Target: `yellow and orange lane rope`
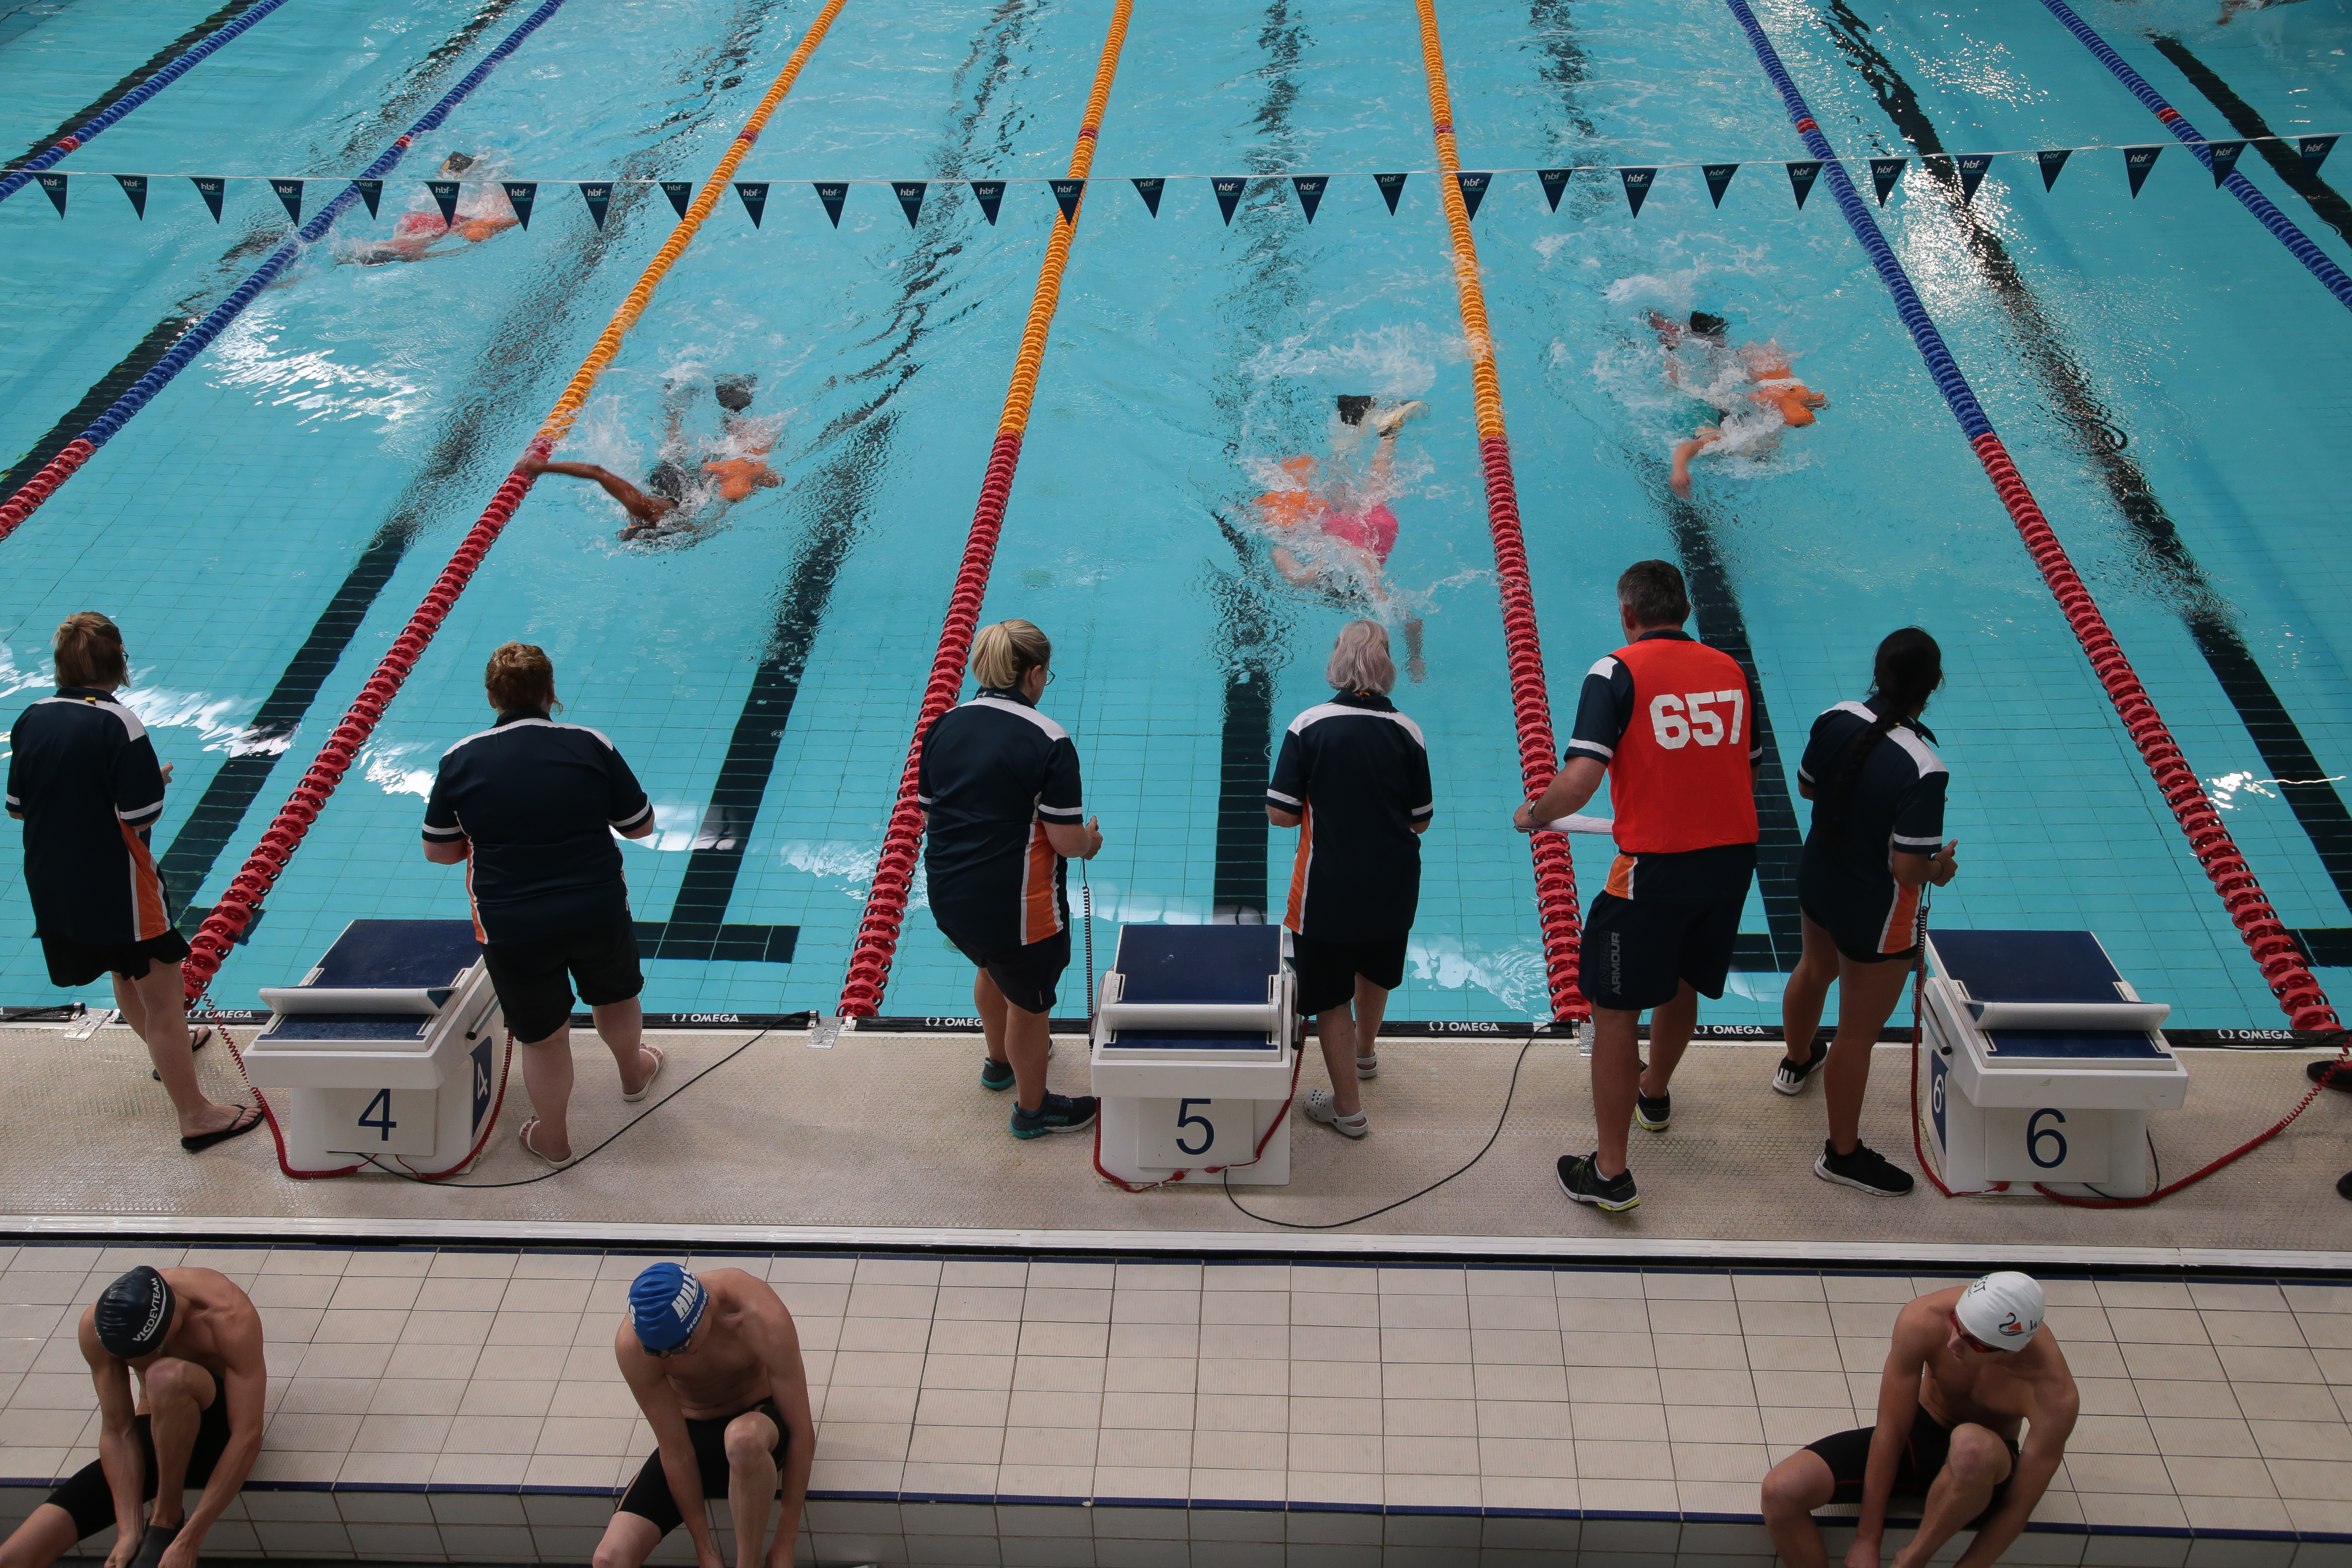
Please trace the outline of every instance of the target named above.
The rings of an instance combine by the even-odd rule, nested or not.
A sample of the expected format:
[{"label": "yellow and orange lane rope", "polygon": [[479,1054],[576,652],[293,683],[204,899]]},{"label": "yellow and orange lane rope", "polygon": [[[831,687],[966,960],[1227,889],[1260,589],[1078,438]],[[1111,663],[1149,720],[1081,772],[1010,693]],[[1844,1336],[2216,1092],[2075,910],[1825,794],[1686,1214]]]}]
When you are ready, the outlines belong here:
[{"label": "yellow and orange lane rope", "polygon": [[[922,829],[922,815],[915,797],[921,737],[959,695],[1036,389],[1037,379],[1083,203],[1083,189],[1077,204],[1057,218],[1043,260],[979,500],[917,722],[839,1004],[841,1016],[872,1016],[878,1011],[909,895]],[[1132,0],[1117,0],[1069,165],[1069,180],[1084,181],[1089,170],[1131,16]]]},{"label": "yellow and orange lane rope", "polygon": [[[1433,0],[1417,0],[1422,49],[1441,174],[1438,182],[1449,232],[1465,345],[1471,367],[1475,419],[1497,574],[1524,787],[1530,799],[1548,787],[1557,768],[1557,752],[1491,331],[1467,207],[1461,192],[1454,121]],[[1572,864],[1563,835],[1540,831],[1531,836],[1538,917],[1553,1012],[1557,1017],[1582,1017],[1589,1006],[1578,988],[1579,910]]]}]

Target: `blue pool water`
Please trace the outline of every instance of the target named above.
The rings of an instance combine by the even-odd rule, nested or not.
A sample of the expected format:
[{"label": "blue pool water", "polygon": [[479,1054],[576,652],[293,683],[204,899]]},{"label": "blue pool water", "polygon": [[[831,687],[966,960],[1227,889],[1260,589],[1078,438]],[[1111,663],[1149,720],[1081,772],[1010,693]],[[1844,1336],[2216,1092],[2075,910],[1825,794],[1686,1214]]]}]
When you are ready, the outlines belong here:
[{"label": "blue pool water", "polygon": [[[618,509],[584,485],[543,482],[520,510],[214,986],[224,1005],[299,974],[347,919],[461,913],[460,877],[418,856],[422,791],[439,750],[482,723],[481,659],[509,637],[548,647],[570,717],[612,734],[656,799],[662,830],[625,857],[640,921],[722,917],[771,957],[656,956],[646,1001],[657,1010],[829,1010],[839,988],[1054,210],[1042,184],[1013,185],[998,225],[937,184],[911,229],[884,184],[856,184],[836,230],[805,181],[1061,174],[1109,16],[1108,4],[852,0],[738,175],[777,182],[759,228],[730,200],[661,289],[563,453],[642,474],[660,442],[665,390],[754,372],[784,477],[688,548],[617,544]],[[1776,161],[1805,156],[1727,10],[1536,0],[1517,7],[1440,6],[1467,168],[1743,161],[1719,210],[1692,168],[1667,169],[1637,220],[1611,174],[1580,174],[1552,214],[1533,174],[1500,174],[1476,221],[1554,704],[1563,737],[1583,668],[1616,643],[1612,581],[1634,558],[1678,558],[1701,591],[1701,633],[1751,650],[1784,769],[1822,707],[1861,694],[1876,639],[1914,620],[1943,640],[1950,679],[1928,715],[1948,763],[1963,876],[1936,900],[1939,923],[2095,929],[2126,973],[2192,1026],[2274,1025],[2278,1013],[1824,188],[1799,211]],[[1076,731],[1109,846],[1090,870],[1097,921],[1245,918],[1286,881],[1290,837],[1250,826],[1266,739],[1312,701],[1342,607],[1293,589],[1271,570],[1252,503],[1283,458],[1328,451],[1338,393],[1427,399],[1398,447],[1394,611],[1424,623],[1427,676],[1397,694],[1429,736],[1440,802],[1401,1018],[1509,1020],[1548,1011],[1525,843],[1507,827],[1519,782],[1460,321],[1433,176],[1416,174],[1391,217],[1368,174],[1434,165],[1412,11],[1346,0],[1166,5],[1137,5],[982,618],[1034,618],[1058,642],[1050,710]],[[600,237],[571,189],[543,187],[531,228],[415,265],[338,265],[425,195],[395,182],[378,221],[355,213],[0,550],[0,676],[20,704],[45,684],[47,633],[65,613],[98,606],[125,624],[141,707],[177,777],[157,838],[199,907],[215,899],[671,225],[667,203],[632,186]],[[1880,217],[1992,418],[2284,919],[2343,960],[2352,913],[2326,860],[2352,763],[2340,501],[2352,479],[2351,318],[2178,147],[2132,201],[2118,151],[2081,153],[2049,195],[2025,158],[2002,158],[1967,214],[1915,168]],[[571,0],[403,166],[415,178],[462,149],[496,177],[702,179],[816,11],[807,0]],[[310,0],[276,14],[66,164],[79,171],[326,175],[360,167],[522,17],[516,4]],[[1917,15],[1857,0],[1776,0],[1758,12],[1841,152],[1904,154],[1923,132],[1955,153],[2168,141],[2163,129],[2039,7],[1960,4]],[[238,183],[217,226],[184,181],[159,181],[141,223],[108,179],[83,179],[61,224],[37,190],[0,206],[11,350],[0,362],[0,457],[23,453],[160,322],[210,307],[285,231],[266,185]],[[2216,0],[2087,0],[2081,13],[2210,136],[2233,133],[2179,63],[2187,58],[2284,133],[2352,129],[2351,22],[2332,0],[2216,17]],[[1833,406],[1775,453],[1701,464],[1693,504],[1670,501],[1663,464],[1689,423],[1641,316],[1696,307],[1781,344]],[[198,0],[79,0],[0,45],[0,143],[23,150],[205,12]],[[971,976],[917,902],[883,1012],[963,1013]],[[1773,1023],[1793,910],[1759,890],[1721,1022]],[[0,1002],[52,1002],[13,857],[0,858]],[[2252,152],[2240,167],[2341,265],[2352,245]],[[1124,181],[1135,174],[1254,175],[1229,226],[1202,179],[1171,180],[1156,220]],[[1278,174],[1339,174],[1311,227]],[[2275,780],[2284,734],[2317,767],[2297,805]],[[1600,885],[1606,844],[1577,841],[1580,885]],[[1781,783],[1767,820],[1801,826]]]}]

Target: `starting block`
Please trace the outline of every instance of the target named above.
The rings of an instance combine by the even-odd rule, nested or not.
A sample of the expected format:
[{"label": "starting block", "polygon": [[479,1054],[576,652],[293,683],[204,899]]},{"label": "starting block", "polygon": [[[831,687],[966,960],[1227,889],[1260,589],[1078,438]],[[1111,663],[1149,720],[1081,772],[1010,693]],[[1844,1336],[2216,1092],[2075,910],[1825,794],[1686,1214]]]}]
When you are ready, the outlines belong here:
[{"label": "starting block", "polygon": [[1287,1119],[1297,1050],[1295,981],[1286,964],[1286,933],[1272,925],[1131,925],[1122,928],[1112,967],[1103,974],[1090,1054],[1091,1089],[1100,1099],[1100,1160],[1103,1169],[1130,1184],[1224,1180],[1203,1168],[1227,1167],[1235,1184],[1287,1184],[1290,1152]]},{"label": "starting block", "polygon": [[1927,936],[1925,1021],[1932,1134],[1946,1184],[1959,1191],[2001,1182],[2085,1184],[2116,1196],[2141,1196],[2153,1188],[2146,1139],[2148,1112],[2184,1105],[2189,1077],[2159,1030],[2169,1005],[2141,1001],[2092,932],[2043,931],[1944,931]]},{"label": "starting block", "polygon": [[244,1056],[247,1075],[256,1087],[287,1091],[281,1124],[287,1164],[303,1171],[337,1169],[366,1155],[418,1175],[449,1175],[471,1163],[484,1141],[508,1069],[498,1003],[468,921],[371,920],[351,921],[299,984],[260,991],[274,1016]]}]

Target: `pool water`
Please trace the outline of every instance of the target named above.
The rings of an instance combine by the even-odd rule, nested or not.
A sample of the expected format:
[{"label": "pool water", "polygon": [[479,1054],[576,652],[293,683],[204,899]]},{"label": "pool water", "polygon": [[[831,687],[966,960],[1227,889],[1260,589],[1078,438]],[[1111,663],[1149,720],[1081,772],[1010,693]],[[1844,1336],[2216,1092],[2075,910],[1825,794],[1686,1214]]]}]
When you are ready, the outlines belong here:
[{"label": "pool water", "polygon": [[[482,658],[509,637],[548,647],[569,717],[612,735],[656,801],[660,831],[625,852],[656,1011],[830,1011],[839,990],[1055,208],[1042,184],[1013,184],[994,226],[958,187],[934,184],[912,226],[884,184],[856,184],[835,228],[807,182],[1060,174],[1110,17],[1108,3],[851,1],[737,176],[776,182],[759,227],[730,198],[661,289],[562,454],[643,475],[677,402],[689,435],[716,435],[715,378],[752,374],[782,479],[679,542],[622,544],[620,509],[588,485],[543,480],[516,516],[213,987],[225,1006],[302,973],[347,919],[463,915],[461,874],[422,861],[416,826],[438,752],[483,723]],[[1665,167],[1636,218],[1612,174],[1578,174],[1553,213],[1533,173],[1499,174],[1475,220],[1553,700],[1564,739],[1583,669],[1616,644],[1612,579],[1633,559],[1678,559],[1694,582],[1700,634],[1753,660],[1773,739],[1763,812],[1781,859],[1806,816],[1789,786],[1813,714],[1863,692],[1878,637],[1916,622],[1943,642],[1949,679],[1932,707],[1963,873],[1934,903],[1938,924],[2090,929],[2181,1025],[2273,1026],[2283,1020],[1825,189],[1798,209],[1778,161],[1806,156],[1727,9],[1535,0],[1440,9],[1465,168],[1742,162],[1718,209],[1693,167]],[[982,619],[1025,616],[1055,637],[1058,679],[1043,705],[1076,732],[1108,846],[1087,870],[1103,962],[1118,921],[1258,919],[1286,884],[1293,839],[1257,813],[1269,743],[1307,705],[1348,604],[1276,572],[1255,501],[1294,457],[1329,458],[1340,394],[1428,402],[1397,443],[1388,618],[1421,622],[1426,670],[1396,694],[1428,736],[1438,794],[1401,1018],[1496,1022],[1548,1015],[1501,635],[1458,310],[1434,175],[1414,174],[1391,216],[1369,174],[1434,166],[1413,13],[1350,0],[1135,9]],[[2340,500],[2352,482],[2352,319],[2179,147],[2131,199],[2116,144],[2165,142],[2164,129],[2039,8],[1778,0],[1757,8],[1833,144],[1849,155],[2086,146],[2046,195],[2029,158],[2003,157],[1968,206],[1916,163],[1879,216],[2017,461],[2284,921],[2336,963],[2352,961],[2352,729]],[[378,220],[354,212],[0,550],[0,677],[20,704],[46,685],[47,631],[71,610],[104,608],[127,628],[139,707],[177,776],[155,842],[183,900],[215,899],[672,224],[650,186],[624,186],[601,233],[571,189],[543,185],[531,226],[413,265],[344,264],[426,197],[395,178]],[[570,0],[403,165],[415,180],[460,150],[495,178],[702,180],[816,11],[808,1]],[[508,0],[314,1],[280,10],[66,163],[70,171],[329,175],[362,165],[524,16]],[[266,184],[238,182],[217,225],[184,181],[156,179],[143,222],[104,177],[75,180],[66,222],[33,190],[0,207],[13,350],[0,363],[0,452],[15,460],[160,324],[210,307],[285,231]],[[2210,136],[2234,135],[2189,68],[2286,134],[2352,129],[2351,22],[2332,0],[2217,16],[2210,0],[2084,0],[2080,13]],[[1700,460],[1689,504],[1667,493],[1665,457],[1691,426],[1643,316],[1696,308],[1732,317],[1735,341],[1777,342],[1831,408],[1774,448]],[[196,0],[79,0],[0,45],[5,142],[26,147],[205,13]],[[1772,1024],[1796,921],[1784,878],[1750,895],[1739,971],[1710,1021]],[[917,897],[882,1012],[965,1013],[971,979]],[[13,857],[0,860],[0,1002],[53,1003]],[[2341,265],[2347,237],[2251,151],[2239,167]],[[1156,219],[1126,182],[1143,174],[1252,177],[1228,226],[1204,178],[1171,178]],[[1286,174],[1342,174],[1305,223]],[[1608,845],[1577,839],[1579,885],[1601,885]]]}]

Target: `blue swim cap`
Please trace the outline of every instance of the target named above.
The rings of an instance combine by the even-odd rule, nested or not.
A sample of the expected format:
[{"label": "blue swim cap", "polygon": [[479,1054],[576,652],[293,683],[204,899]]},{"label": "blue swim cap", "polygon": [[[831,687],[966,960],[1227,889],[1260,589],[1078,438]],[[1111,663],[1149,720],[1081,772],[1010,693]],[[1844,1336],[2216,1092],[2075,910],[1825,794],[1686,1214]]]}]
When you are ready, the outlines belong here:
[{"label": "blue swim cap", "polygon": [[656,1354],[674,1350],[691,1337],[708,1304],[709,1293],[698,1279],[676,1263],[665,1262],[651,1266],[639,1274],[630,1289],[630,1303],[635,1334],[644,1349]]}]

